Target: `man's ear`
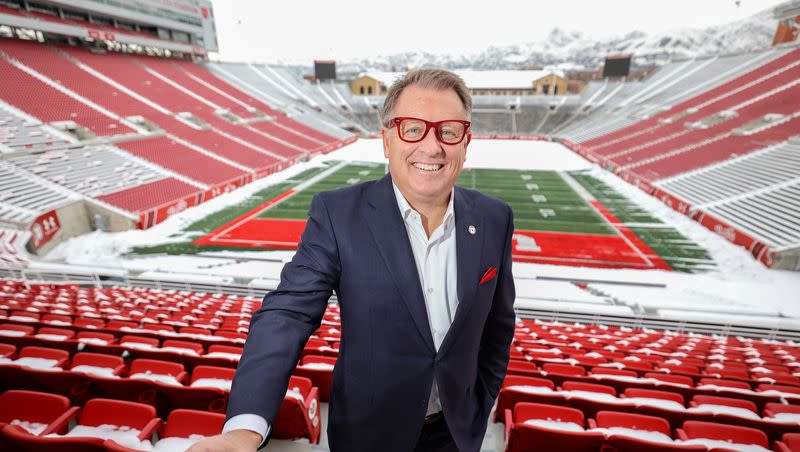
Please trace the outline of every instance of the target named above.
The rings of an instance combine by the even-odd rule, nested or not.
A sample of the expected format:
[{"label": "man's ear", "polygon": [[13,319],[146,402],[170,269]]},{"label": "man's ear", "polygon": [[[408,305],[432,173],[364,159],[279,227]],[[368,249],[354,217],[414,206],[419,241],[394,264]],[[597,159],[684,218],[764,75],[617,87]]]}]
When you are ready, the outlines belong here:
[{"label": "man's ear", "polygon": [[472,134],[473,133],[469,132],[466,138],[465,151],[466,149],[466,148],[469,144],[471,142]]},{"label": "man's ear", "polygon": [[381,127],[381,134],[383,146],[384,154],[385,158],[389,158],[389,135],[388,131],[385,127]]}]

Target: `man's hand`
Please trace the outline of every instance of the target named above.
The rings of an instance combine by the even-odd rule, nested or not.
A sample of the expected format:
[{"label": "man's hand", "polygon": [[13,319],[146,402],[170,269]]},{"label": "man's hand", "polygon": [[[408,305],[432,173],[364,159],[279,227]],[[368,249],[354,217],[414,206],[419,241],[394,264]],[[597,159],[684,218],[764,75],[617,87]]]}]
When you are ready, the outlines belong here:
[{"label": "man's hand", "polygon": [[232,430],[223,434],[207,438],[194,444],[185,452],[249,452],[256,451],[263,439],[258,433],[248,430],[239,429]]}]

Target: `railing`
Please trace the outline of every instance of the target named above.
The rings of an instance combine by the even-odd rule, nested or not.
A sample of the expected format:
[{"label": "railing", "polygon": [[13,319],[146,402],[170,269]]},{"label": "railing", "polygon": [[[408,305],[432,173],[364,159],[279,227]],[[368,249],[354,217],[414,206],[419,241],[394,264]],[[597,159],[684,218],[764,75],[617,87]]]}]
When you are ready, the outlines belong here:
[{"label": "railing", "polygon": [[[637,314],[630,316],[620,316],[604,314],[565,312],[515,307],[517,317],[524,319],[537,319],[543,321],[556,321],[564,323],[577,323],[593,325],[622,326],[637,329],[669,330],[679,333],[693,333],[709,335],[736,336],[774,340],[789,340],[800,342],[800,330],[781,328],[771,328],[696,321],[666,319],[651,315]],[[112,275],[39,271],[20,268],[0,268],[0,278],[21,280],[27,283],[52,283],[75,284],[100,288],[119,286],[212,293],[262,298],[270,290],[241,284],[203,283]],[[330,300],[338,301],[335,295]]]}]

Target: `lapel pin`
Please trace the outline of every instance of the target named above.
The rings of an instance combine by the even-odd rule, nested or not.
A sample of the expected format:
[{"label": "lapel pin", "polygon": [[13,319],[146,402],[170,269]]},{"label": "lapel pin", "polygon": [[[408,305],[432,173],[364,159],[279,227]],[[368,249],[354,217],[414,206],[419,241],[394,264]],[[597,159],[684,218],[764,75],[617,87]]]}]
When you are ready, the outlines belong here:
[{"label": "lapel pin", "polygon": [[468,231],[470,235],[475,235],[476,233],[476,227],[473,225],[469,225],[468,227]]}]

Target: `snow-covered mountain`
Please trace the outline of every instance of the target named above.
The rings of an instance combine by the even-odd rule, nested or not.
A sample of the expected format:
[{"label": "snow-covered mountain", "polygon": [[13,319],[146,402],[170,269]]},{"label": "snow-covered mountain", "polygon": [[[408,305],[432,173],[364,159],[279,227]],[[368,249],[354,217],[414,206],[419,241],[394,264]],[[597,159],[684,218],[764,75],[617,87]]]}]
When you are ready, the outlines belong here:
[{"label": "snow-covered mountain", "polygon": [[402,70],[408,67],[434,66],[455,69],[463,68],[486,69],[519,69],[525,67],[557,66],[563,69],[595,68],[601,65],[605,55],[613,53],[634,53],[633,66],[660,65],[670,60],[764,49],[770,46],[777,24],[770,9],[743,20],[704,29],[680,29],[651,34],[639,31],[633,31],[623,35],[597,40],[582,32],[553,28],[545,39],[534,42],[504,46],[493,46],[474,54],[456,57],[422,52],[410,52],[366,58],[355,61],[340,61],[340,69],[349,66],[372,70]]}]

